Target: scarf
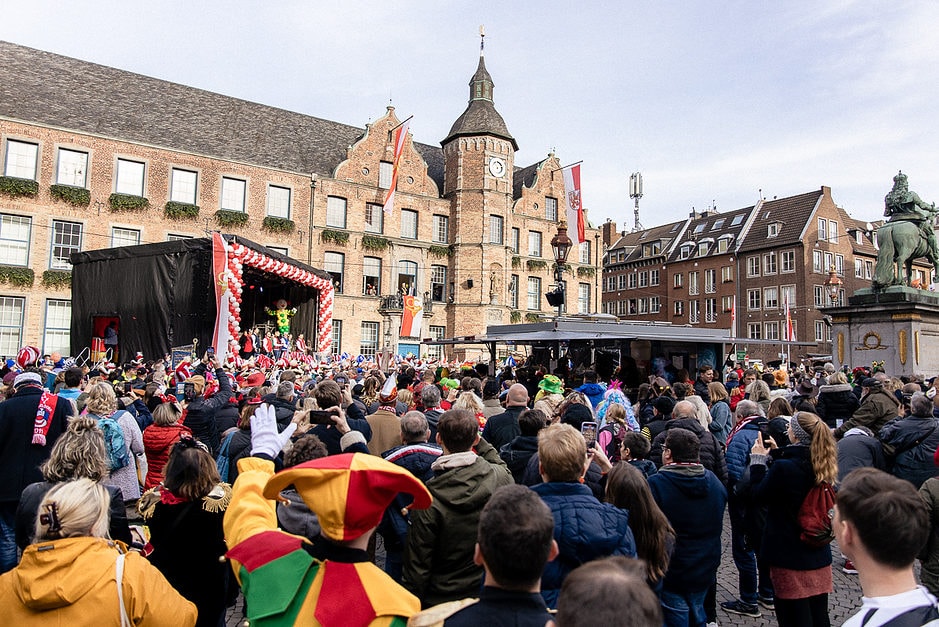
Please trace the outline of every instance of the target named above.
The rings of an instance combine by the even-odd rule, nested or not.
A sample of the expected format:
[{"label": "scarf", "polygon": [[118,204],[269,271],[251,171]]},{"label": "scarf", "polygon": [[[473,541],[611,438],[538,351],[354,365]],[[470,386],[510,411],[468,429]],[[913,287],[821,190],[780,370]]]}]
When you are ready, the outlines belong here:
[{"label": "scarf", "polygon": [[55,410],[59,397],[44,390],[40,398],[34,423],[34,428],[31,443],[43,446],[47,445],[47,435],[51,425],[51,420]]},{"label": "scarf", "polygon": [[752,416],[744,419],[735,425],[726,440],[726,445],[729,446],[731,441],[735,435],[747,425],[759,419],[761,416]]}]

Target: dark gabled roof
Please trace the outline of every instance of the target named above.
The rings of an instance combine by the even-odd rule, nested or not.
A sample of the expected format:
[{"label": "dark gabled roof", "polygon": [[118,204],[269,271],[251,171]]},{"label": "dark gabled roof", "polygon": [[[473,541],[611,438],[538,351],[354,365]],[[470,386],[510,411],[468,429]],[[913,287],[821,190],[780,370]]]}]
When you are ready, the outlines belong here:
[{"label": "dark gabled roof", "polygon": [[496,111],[492,97],[494,84],[485,66],[484,58],[481,53],[477,70],[470,81],[470,96],[469,103],[466,109],[454,123],[446,138],[441,141],[441,146],[458,137],[467,136],[490,135],[510,141],[517,152],[517,142],[509,132],[502,116]]},{"label": "dark gabled roof", "polygon": [[[853,253],[872,257],[877,255],[877,249],[874,245],[872,240],[868,238],[866,233],[869,223],[855,219],[848,215],[843,209],[839,208],[839,212],[841,220],[844,225],[846,234],[850,237]],[[858,231],[862,231],[861,242],[859,245],[854,234]],[[872,228],[871,233],[875,231],[878,223],[871,223]]]},{"label": "dark gabled roof", "polygon": [[526,188],[531,188],[537,176],[538,168],[544,161],[540,161],[536,163],[523,168],[515,168],[513,176],[513,198],[517,199],[521,197],[523,184]]},{"label": "dark gabled roof", "polygon": [[[347,148],[364,135],[365,129],[322,119],[22,46],[0,41],[0,116],[197,154],[289,171],[330,176],[335,168],[347,155]],[[428,174],[443,189],[443,156],[440,147],[415,143],[415,148],[428,164]]]},{"label": "dark gabled roof", "polygon": [[[697,257],[697,244],[706,241],[713,243],[707,252],[708,257],[716,252],[716,243],[722,239],[730,239],[728,250],[724,254],[733,254],[734,246],[747,222],[747,218],[754,207],[752,206],[724,213],[710,213],[694,218],[685,230],[682,241],[675,246],[669,256],[669,261],[674,261],[680,259],[680,249],[687,244],[691,244],[695,248],[689,258]],[[738,216],[737,224],[733,223]]]},{"label": "dark gabled roof", "polygon": [[[752,226],[749,230],[739,250],[740,253],[783,245],[800,243],[800,237],[814,209],[824,192],[820,189],[814,191],[785,198],[765,201],[759,206]],[[777,237],[767,238],[766,226],[774,221],[781,224]]]},{"label": "dark gabled roof", "polygon": [[675,222],[655,227],[627,233],[619,238],[610,248],[608,252],[613,253],[625,248],[629,253],[623,262],[610,262],[614,263],[628,263],[642,260],[642,245],[658,241],[662,242],[661,252],[654,257],[664,256],[670,243],[679,231],[671,232],[673,226],[683,222]]}]

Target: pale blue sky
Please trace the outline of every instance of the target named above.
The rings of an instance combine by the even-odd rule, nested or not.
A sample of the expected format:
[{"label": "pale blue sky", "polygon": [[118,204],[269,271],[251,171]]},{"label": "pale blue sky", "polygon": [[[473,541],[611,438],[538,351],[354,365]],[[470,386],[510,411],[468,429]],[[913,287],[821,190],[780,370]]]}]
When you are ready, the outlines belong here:
[{"label": "pale blue sky", "polygon": [[754,204],[761,188],[766,198],[788,196],[830,185],[835,201],[861,220],[881,218],[885,195],[898,168],[909,174],[911,187],[930,203],[939,200],[939,2],[707,2],[432,2],[208,1],[166,2],[10,0],[0,23],[1,39],[357,126],[383,115],[390,96],[400,118],[414,115],[410,129],[418,141],[437,145],[465,107],[479,49],[478,25],[486,24],[486,63],[495,83],[494,102],[520,146],[517,165],[534,163],[554,148],[563,163],[583,160],[583,195],[592,223],[612,218],[622,227],[632,225],[632,206],[627,187],[629,172],[640,170],[645,182],[640,217],[646,227],[677,219],[714,203],[723,212]]}]

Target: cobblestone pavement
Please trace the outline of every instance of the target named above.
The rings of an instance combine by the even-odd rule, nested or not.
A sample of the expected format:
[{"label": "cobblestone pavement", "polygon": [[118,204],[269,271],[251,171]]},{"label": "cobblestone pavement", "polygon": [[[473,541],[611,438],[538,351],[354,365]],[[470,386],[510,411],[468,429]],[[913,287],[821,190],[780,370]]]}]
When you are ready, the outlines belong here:
[{"label": "cobblestone pavement", "polygon": [[[832,625],[840,625],[856,612],[861,603],[861,592],[857,575],[848,575],[842,572],[843,560],[840,555],[837,545],[832,543],[834,593],[829,596],[829,612]],[[723,548],[722,558],[717,580],[717,603],[736,598],[737,588],[737,572],[732,559],[730,545],[730,529],[729,518],[725,516],[724,529],[722,538]],[[718,624],[722,626],[740,626],[751,627],[776,625],[775,613],[761,608],[762,618],[754,618],[730,614],[718,608]],[[227,612],[227,627],[236,627],[242,624],[242,600],[240,595],[237,604]]]}]

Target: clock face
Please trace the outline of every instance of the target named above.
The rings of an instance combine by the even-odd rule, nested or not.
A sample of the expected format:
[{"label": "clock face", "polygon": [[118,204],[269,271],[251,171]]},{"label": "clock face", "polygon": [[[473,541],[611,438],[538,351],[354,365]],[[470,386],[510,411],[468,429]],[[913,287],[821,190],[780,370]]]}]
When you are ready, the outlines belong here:
[{"label": "clock face", "polygon": [[489,161],[489,170],[491,175],[495,177],[500,177],[504,176],[506,172],[506,166],[504,161],[500,158],[496,157],[492,157]]}]

